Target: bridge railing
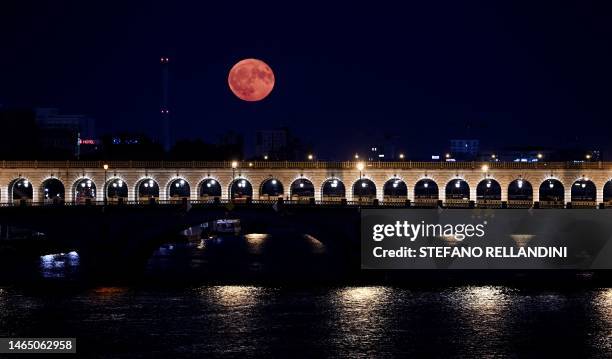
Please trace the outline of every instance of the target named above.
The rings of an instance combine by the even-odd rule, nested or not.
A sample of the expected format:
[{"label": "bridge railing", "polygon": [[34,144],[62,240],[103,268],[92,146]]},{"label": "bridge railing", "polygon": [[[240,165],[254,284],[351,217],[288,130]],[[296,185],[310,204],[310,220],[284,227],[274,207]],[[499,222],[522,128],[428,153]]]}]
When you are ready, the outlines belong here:
[{"label": "bridge railing", "polygon": [[[389,162],[367,161],[363,163],[366,169],[480,169],[484,164],[491,170],[500,169],[612,169],[612,162],[474,162],[423,162],[409,161]],[[8,161],[0,161],[0,168],[67,168],[102,168],[106,163],[111,169],[122,168],[225,168],[232,168],[232,161]],[[356,169],[359,162],[353,161],[239,161],[236,168],[271,169]]]}]

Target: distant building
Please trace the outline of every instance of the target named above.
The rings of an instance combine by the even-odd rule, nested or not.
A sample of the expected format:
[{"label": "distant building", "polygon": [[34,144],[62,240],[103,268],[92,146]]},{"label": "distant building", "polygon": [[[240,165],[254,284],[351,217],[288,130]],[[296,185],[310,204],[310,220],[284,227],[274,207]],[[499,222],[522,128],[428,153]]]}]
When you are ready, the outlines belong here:
[{"label": "distant building", "polygon": [[453,157],[465,157],[467,158],[472,157],[476,157],[479,152],[479,140],[473,139],[451,139],[450,142],[450,151]]},{"label": "distant building", "polygon": [[480,153],[478,160],[488,161],[519,162],[537,162],[554,160],[559,157],[556,152],[550,149],[531,147],[513,147],[494,152],[496,151],[487,151]]},{"label": "distant building", "polygon": [[288,128],[281,128],[270,130],[260,130],[256,132],[255,145],[255,159],[281,160],[306,160],[309,154],[314,153],[312,145],[303,143],[301,139],[293,135]]},{"label": "distant building", "polygon": [[116,134],[111,137],[111,141],[109,145],[113,146],[117,146],[121,145],[126,146],[135,146],[144,144],[152,142],[148,137],[142,134],[126,133],[122,133],[120,134]]},{"label": "distant building", "polygon": [[289,135],[287,129],[278,129],[274,130],[260,130],[256,132],[255,151],[256,157],[272,156],[276,157],[287,148]]},{"label": "distant building", "polygon": [[594,149],[589,150],[576,148],[568,149],[549,149],[537,147],[509,147],[496,152],[490,151],[481,152],[476,158],[483,161],[524,162],[575,162],[602,161],[602,154],[600,150]]},{"label": "distant building", "polygon": [[64,157],[69,156],[74,156],[78,157],[83,153],[91,152],[96,150],[99,143],[95,131],[95,119],[84,115],[64,114],[60,114],[58,109],[54,108],[39,108],[35,110],[36,116],[36,122],[40,132],[43,150],[47,150],[52,152],[56,156]]},{"label": "distant building", "polygon": [[164,153],[162,145],[153,141],[146,135],[139,133],[132,133],[126,132],[110,135],[106,135],[102,137],[102,149],[105,159],[122,160],[140,160],[159,159],[164,158]]},{"label": "distant building", "polygon": [[367,152],[368,154],[367,159],[370,161],[388,161],[403,160],[405,154],[401,151],[402,146],[401,141],[399,136],[387,134],[383,136],[374,144],[369,148]]}]

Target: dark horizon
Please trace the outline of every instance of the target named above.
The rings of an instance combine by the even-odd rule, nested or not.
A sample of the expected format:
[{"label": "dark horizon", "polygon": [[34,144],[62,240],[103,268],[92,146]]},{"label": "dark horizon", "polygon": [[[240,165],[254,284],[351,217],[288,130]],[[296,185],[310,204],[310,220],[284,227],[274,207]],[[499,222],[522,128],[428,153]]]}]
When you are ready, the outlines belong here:
[{"label": "dark horizon", "polygon": [[[612,110],[608,104],[612,79],[609,10],[593,3],[509,4],[474,3],[464,6],[449,1],[442,5],[412,4],[383,9],[335,4],[298,10],[279,6],[243,5],[239,13],[219,5],[200,4],[176,5],[158,1],[145,5],[123,4],[119,12],[115,7],[65,1],[52,4],[5,4],[1,6],[7,20],[0,24],[0,39],[5,50],[0,58],[0,103],[7,106],[58,107],[62,112],[88,114],[96,119],[99,133],[134,131],[158,137],[160,129],[161,56],[171,57],[171,115],[177,139],[190,138],[214,142],[220,134],[233,129],[245,135],[247,154],[256,130],[286,126],[315,148],[319,158],[347,158],[386,133],[399,135],[409,157],[422,157],[447,148],[449,138],[479,138],[483,150],[519,145],[594,148],[609,154],[612,148],[607,137]],[[276,86],[269,97],[255,104],[236,99],[227,86],[227,72],[236,61],[252,56],[266,61],[275,72]]]}]

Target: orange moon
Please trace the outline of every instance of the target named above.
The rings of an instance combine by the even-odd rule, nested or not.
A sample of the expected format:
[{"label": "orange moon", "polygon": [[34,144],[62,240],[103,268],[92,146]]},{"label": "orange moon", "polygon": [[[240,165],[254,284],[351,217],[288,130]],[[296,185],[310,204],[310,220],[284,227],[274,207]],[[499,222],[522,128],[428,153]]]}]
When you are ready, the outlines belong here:
[{"label": "orange moon", "polygon": [[256,59],[244,59],[234,65],[229,73],[228,82],[231,91],[239,98],[246,101],[259,101],[268,96],[274,87],[275,79],[274,75],[270,67],[263,61]]}]

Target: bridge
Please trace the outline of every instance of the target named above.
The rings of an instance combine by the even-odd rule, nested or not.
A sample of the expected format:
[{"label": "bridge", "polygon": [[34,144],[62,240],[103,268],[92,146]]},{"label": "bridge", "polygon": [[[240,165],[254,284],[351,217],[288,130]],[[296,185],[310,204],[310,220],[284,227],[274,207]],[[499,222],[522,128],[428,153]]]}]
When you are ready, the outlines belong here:
[{"label": "bridge", "polygon": [[260,202],[282,200],[307,203],[341,203],[365,205],[400,205],[462,207],[470,206],[519,208],[535,206],[545,208],[612,206],[612,163],[602,162],[555,163],[539,162],[524,163],[518,162],[323,162],[316,161],[296,162],[255,161],[251,162],[204,162],[192,161],[174,162],[152,161],[2,161],[0,165],[0,202],[7,204],[49,204],[56,203],[84,204],[97,202],[116,203],[172,201],[209,202],[215,201]]},{"label": "bridge", "polygon": [[245,162],[75,161],[0,161],[0,239],[9,238],[9,227],[32,230],[45,234],[47,247],[58,251],[77,250],[85,262],[95,268],[105,261],[121,262],[128,266],[142,267],[152,250],[179,231],[193,225],[221,218],[238,218],[246,225],[265,225],[264,231],[280,228],[313,235],[329,246],[341,248],[358,248],[342,244],[355,242],[359,232],[359,208],[368,206],[474,208],[612,208],[612,163],[596,162],[568,163],[440,162],[283,162],[263,161]]},{"label": "bridge", "polygon": [[404,206],[441,207],[578,208],[612,207],[612,163],[608,162],[402,162],[240,161],[203,162],[197,161],[164,162],[160,161],[0,161],[0,203],[7,205],[67,204],[181,202],[201,203],[218,202],[252,203],[284,201],[288,203]]}]

